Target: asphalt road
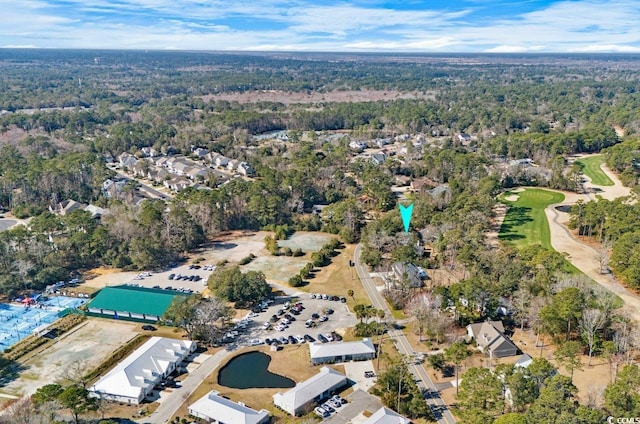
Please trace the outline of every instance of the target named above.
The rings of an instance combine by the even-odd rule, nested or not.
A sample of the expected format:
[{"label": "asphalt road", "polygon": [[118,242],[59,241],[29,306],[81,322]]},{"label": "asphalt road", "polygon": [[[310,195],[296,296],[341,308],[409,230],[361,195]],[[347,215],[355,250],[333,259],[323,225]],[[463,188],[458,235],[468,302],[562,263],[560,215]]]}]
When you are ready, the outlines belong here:
[{"label": "asphalt road", "polygon": [[[435,385],[421,365],[409,364],[409,369],[418,381],[418,386],[430,394],[425,399],[438,423],[445,424],[452,424],[457,422],[442,399]],[[361,264],[360,259],[361,246],[359,243],[354,252],[354,257],[355,267],[359,277],[374,307],[385,311],[386,316],[391,317],[392,315],[385,301],[380,293],[377,289],[366,267]],[[400,353],[410,357],[415,353],[402,331],[395,329],[391,329],[388,334],[394,341]]]}]

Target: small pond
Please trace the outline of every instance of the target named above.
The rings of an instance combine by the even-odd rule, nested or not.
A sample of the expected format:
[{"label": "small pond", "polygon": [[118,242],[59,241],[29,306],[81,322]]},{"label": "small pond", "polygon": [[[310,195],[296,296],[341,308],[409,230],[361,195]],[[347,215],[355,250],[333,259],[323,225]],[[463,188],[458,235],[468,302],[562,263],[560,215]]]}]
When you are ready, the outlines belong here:
[{"label": "small pond", "polygon": [[252,388],[290,388],[295,386],[295,382],[288,378],[272,373],[268,371],[268,366],[271,360],[270,356],[264,353],[255,351],[240,355],[230,360],[220,371],[218,377],[218,384],[228,387],[241,389]]}]

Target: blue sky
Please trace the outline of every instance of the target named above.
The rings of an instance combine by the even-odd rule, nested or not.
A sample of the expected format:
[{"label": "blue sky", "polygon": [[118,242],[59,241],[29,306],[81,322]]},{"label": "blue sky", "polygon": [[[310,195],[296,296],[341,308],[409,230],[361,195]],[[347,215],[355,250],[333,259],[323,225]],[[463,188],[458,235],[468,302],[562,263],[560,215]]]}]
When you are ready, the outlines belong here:
[{"label": "blue sky", "polygon": [[485,0],[368,0],[346,1],[302,0],[0,0],[0,47],[226,50],[424,52],[640,52],[640,0],[515,0],[507,1]]}]

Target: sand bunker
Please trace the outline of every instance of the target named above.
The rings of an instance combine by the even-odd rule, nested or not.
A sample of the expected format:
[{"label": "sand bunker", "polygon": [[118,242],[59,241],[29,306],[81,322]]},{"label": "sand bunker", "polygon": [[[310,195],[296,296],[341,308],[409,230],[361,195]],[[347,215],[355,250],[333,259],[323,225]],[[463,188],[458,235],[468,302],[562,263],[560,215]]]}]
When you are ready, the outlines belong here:
[{"label": "sand bunker", "polygon": [[515,202],[519,199],[519,195],[515,195],[513,194],[504,197],[505,200],[511,202]]}]

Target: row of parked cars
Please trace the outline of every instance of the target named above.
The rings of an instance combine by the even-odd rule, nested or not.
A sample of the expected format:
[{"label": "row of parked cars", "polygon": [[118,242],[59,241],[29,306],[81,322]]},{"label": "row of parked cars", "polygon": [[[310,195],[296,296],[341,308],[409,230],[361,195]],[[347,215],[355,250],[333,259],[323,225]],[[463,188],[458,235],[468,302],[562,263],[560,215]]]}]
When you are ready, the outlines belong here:
[{"label": "row of parked cars", "polygon": [[314,409],[314,413],[319,416],[323,418],[329,417],[333,413],[337,411],[335,410],[348,402],[339,396],[338,395],[334,395],[324,403],[320,405]]},{"label": "row of parked cars", "polygon": [[173,274],[173,273],[168,276],[169,281],[170,280],[199,281],[203,278],[202,277],[198,275],[189,275]]},{"label": "row of parked cars", "polygon": [[310,296],[311,299],[328,300],[335,301],[339,301],[343,303],[346,303],[346,298],[333,295],[321,294],[311,293]]}]

